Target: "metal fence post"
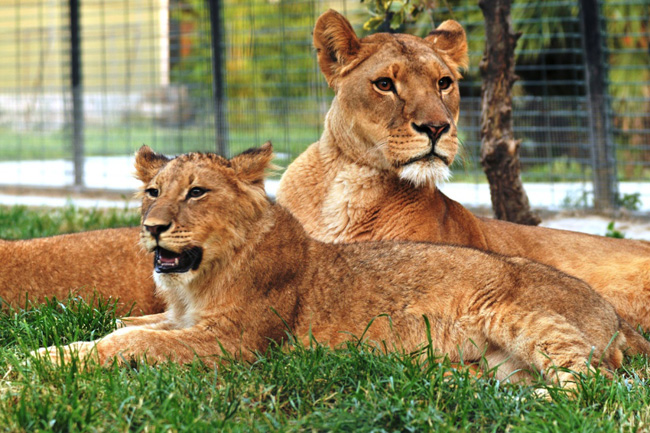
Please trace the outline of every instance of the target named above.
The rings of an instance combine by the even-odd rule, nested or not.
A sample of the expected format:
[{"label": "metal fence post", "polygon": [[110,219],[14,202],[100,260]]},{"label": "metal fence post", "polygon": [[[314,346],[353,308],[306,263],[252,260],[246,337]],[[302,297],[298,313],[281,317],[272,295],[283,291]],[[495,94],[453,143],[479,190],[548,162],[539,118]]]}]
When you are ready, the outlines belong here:
[{"label": "metal fence post", "polygon": [[212,73],[212,88],[215,117],[215,126],[216,152],[227,158],[228,146],[227,100],[226,99],[224,70],[223,33],[222,5],[220,0],[206,0],[209,7],[211,39]]},{"label": "metal fence post", "polygon": [[594,198],[594,206],[596,210],[601,211],[615,210],[616,206],[617,185],[616,174],[616,159],[609,122],[609,100],[607,90],[607,73],[603,48],[603,38],[600,20],[600,9],[598,0],[580,0],[580,9],[582,40],[584,48],[588,99],[590,111],[590,131],[592,147]]},{"label": "metal fence post", "polygon": [[70,49],[71,63],[71,84],[73,112],[73,155],[74,177],[74,187],[81,190],[84,186],[84,119],[83,96],[83,89],[81,63],[80,19],[79,10],[79,0],[69,0]]}]

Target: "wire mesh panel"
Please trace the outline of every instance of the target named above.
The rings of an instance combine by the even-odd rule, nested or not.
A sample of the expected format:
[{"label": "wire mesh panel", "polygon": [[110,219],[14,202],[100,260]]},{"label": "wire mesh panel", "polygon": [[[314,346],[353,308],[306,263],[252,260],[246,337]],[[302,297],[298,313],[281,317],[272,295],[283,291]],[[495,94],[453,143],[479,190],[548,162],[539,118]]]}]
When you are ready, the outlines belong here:
[{"label": "wire mesh panel", "polygon": [[[195,9],[181,2],[161,0],[118,1],[114,0],[91,0],[81,2],[85,132],[86,156],[130,155],[144,143],[163,153],[174,154],[194,150],[214,150],[214,123],[210,81],[191,80],[196,75],[210,77],[210,57],[204,54],[209,47],[207,16],[204,8]],[[113,177],[107,172],[104,184],[110,185]],[[113,167],[115,159],[105,158],[107,167]]]},{"label": "wire mesh panel", "polygon": [[73,138],[75,103],[82,105],[83,126],[82,135],[84,174],[82,187],[131,189],[138,184],[131,177],[133,152],[144,143],[164,153],[180,153],[192,150],[213,150],[215,138],[211,80],[209,23],[203,1],[197,9],[179,1],[155,0],[89,0],[78,3],[81,81],[80,100],[73,100],[71,85],[71,11],[67,1],[0,2],[1,35],[0,40],[0,141],[0,160],[29,160],[19,164],[6,162],[0,178],[0,183],[52,186],[71,186],[74,181],[72,161],[77,143]]},{"label": "wire mesh panel", "polygon": [[1,1],[0,6],[0,181],[11,184],[18,183],[33,185],[64,185],[71,182],[71,165],[60,159],[53,167],[38,161],[43,158],[63,158],[70,155],[66,96],[69,92],[66,66],[69,62],[69,51],[66,45],[68,7],[60,2],[43,2],[39,1],[13,2]]},{"label": "wire mesh panel", "polygon": [[[591,179],[590,140],[582,43],[577,1],[530,2],[516,1],[511,8],[514,32],[521,32],[516,51],[516,74],[519,78],[513,88],[513,121],[515,138],[521,140],[520,155],[524,182],[547,182],[549,192],[557,191],[539,203],[539,196],[529,195],[532,205],[560,205],[565,202],[568,189],[556,183],[578,182],[584,184]],[[480,98],[481,80],[479,68],[485,46],[485,37],[483,16],[476,2],[465,0],[451,4],[451,9],[444,4],[432,13],[436,23],[452,18],[461,22],[467,31],[470,61],[470,66],[461,85],[461,118],[459,122],[459,133],[464,147],[460,164],[455,169],[454,181],[486,182],[480,164]]]},{"label": "wire mesh panel", "polygon": [[[166,154],[223,149],[228,156],[271,139],[278,154],[277,164],[284,167],[321,135],[324,116],[333,95],[319,71],[310,37],[317,16],[331,6],[345,14],[361,36],[369,14],[365,3],[349,0],[67,0],[0,1],[0,184],[30,184],[42,186],[73,186],[75,145],[81,138],[84,175],[81,187],[131,189],[138,183],[130,178],[133,151],[145,143]],[[579,0],[528,1],[516,0],[512,8],[514,29],[522,33],[516,52],[518,82],[514,86],[513,110],[515,137],[521,140],[522,175],[525,182],[544,182],[554,198],[544,201],[531,194],[531,204],[560,205],[581,200],[587,205],[594,171],[594,146],[593,125]],[[607,78],[608,140],[616,146],[617,175],[621,181],[642,181],[650,178],[650,84],[648,0],[600,0]],[[454,182],[486,183],[480,164],[480,62],[484,49],[484,20],[475,0],[432,1],[429,19],[403,30],[423,35],[445,19],[454,18],[466,26],[471,64],[461,84],[461,116],[458,133],[464,145],[454,171]],[[81,102],[73,98],[71,63],[75,52],[70,5],[78,4]],[[72,115],[81,105],[82,123]]]},{"label": "wire mesh panel", "polygon": [[[516,73],[519,78],[513,89],[513,118],[515,137],[521,140],[522,179],[526,182],[546,182],[549,191],[555,191],[551,200],[530,194],[532,205],[591,206],[593,197],[594,145],[601,137],[594,136],[594,124],[590,113],[593,102],[587,80],[585,50],[585,33],[594,32],[594,28],[581,29],[580,0],[558,0],[541,2],[514,1],[512,7],[513,28],[521,34],[516,51]],[[607,46],[602,61],[608,81],[605,87],[609,92],[606,132],[612,136],[618,150],[615,154],[619,180],[649,181],[648,122],[650,109],[648,96],[650,67],[648,41],[649,3],[644,0],[601,0],[600,4],[602,25]],[[480,77],[479,66],[485,45],[482,13],[474,0],[439,2],[431,17],[437,23],[452,18],[461,22],[467,30],[470,59],[470,66],[461,85],[461,115],[459,133],[464,145],[464,157],[454,171],[456,181],[486,182],[480,166]],[[627,185],[620,194],[631,191]],[[612,137],[604,137],[609,144]]]},{"label": "wire mesh panel", "polygon": [[268,140],[272,141],[281,166],[285,166],[311,143],[317,140],[321,133],[323,119],[328,103],[325,83],[318,71],[312,46],[311,35],[315,20],[323,7],[319,2],[308,0],[276,1],[258,0],[233,1],[225,0],[224,4],[227,69],[228,119],[231,132],[230,139],[231,152],[236,152],[254,146],[258,146]]},{"label": "wire mesh panel", "polygon": [[618,173],[620,179],[626,181],[650,180],[650,4],[647,0],[601,1],[604,24],[607,30],[606,48],[609,77],[608,85],[611,102],[611,129],[617,149]]}]

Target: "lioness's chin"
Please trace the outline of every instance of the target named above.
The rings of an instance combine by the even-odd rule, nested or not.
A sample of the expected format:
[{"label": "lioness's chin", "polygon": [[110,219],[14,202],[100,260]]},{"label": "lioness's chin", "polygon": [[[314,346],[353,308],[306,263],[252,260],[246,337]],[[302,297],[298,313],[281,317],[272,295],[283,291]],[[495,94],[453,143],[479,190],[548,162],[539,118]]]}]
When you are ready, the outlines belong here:
[{"label": "lioness's chin", "polygon": [[446,182],[451,176],[451,171],[447,165],[440,161],[430,162],[432,161],[417,161],[401,167],[399,171],[399,177],[404,180],[408,181],[416,187],[429,187],[434,186],[439,183]]}]

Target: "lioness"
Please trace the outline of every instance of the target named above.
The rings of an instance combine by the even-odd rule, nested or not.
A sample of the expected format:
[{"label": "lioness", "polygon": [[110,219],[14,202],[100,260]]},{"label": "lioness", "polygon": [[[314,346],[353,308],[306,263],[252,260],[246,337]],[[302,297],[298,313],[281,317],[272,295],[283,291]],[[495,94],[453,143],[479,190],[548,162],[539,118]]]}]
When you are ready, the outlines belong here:
[{"label": "lioness", "polygon": [[[506,255],[527,257],[555,267],[585,280],[608,300],[627,321],[650,330],[650,243],[611,239],[558,230],[521,226],[478,217],[437,190],[434,182],[446,177],[457,152],[456,122],[459,113],[458,72],[467,63],[467,46],[463,28],[455,21],[445,21],[425,39],[404,35],[377,34],[358,40],[347,20],[332,9],[320,17],[315,26],[314,41],[322,71],[336,94],[326,120],[323,136],[290,165],[281,182],[277,198],[304,226],[309,234],[322,241],[345,242],[364,240],[394,239],[437,242],[469,246]],[[137,301],[134,312],[153,313],[162,311],[162,305],[154,296],[150,259],[137,245],[138,228],[93,232],[26,241],[0,241],[0,256],[3,266],[0,276],[0,297],[18,305],[28,291],[33,299],[54,295],[62,297],[71,289],[96,287],[102,294],[118,296],[126,307]]]},{"label": "lioness", "polygon": [[346,242],[387,239],[436,242],[469,246],[510,256],[526,257],[554,267],[586,281],[616,308],[619,314],[632,324],[650,330],[650,243],[630,240],[621,240],[537,227],[524,226],[476,216],[438,190],[435,183],[446,178],[458,148],[456,124],[459,114],[459,69],[467,64],[467,47],[464,29],[455,21],[446,21],[424,39],[408,35],[377,34],[358,39],[346,18],[331,9],[318,19],[312,36],[321,70],[335,94],[322,137],[295,160],[283,175],[278,193],[278,202],[290,210],[312,237],[329,242]]},{"label": "lioness", "polygon": [[[432,346],[453,361],[481,362],[488,368],[497,368],[497,377],[506,377],[522,369],[517,379],[524,379],[529,368],[562,385],[572,382],[572,373],[554,366],[580,371],[593,367],[609,370],[619,367],[628,343],[650,356],[650,343],[617,316],[614,308],[582,281],[527,259],[503,257],[469,248],[420,243],[376,242],[349,244],[328,244],[312,239],[289,212],[268,200],[263,186],[264,174],[273,156],[269,143],[228,160],[214,154],[189,153],[170,160],[143,145],[136,157],[137,177],[143,182],[141,244],[154,255],[156,288],[168,306],[166,313],[134,319],[133,324],[92,342],[77,342],[63,348],[65,358],[77,351],[82,359],[93,357],[102,364],[115,357],[125,361],[145,355],[149,363],[168,359],[183,362],[222,354],[222,348],[238,358],[251,359],[254,351],[264,351],[271,340],[280,341],[288,330],[308,344],[311,334],[316,341],[334,346],[357,335],[390,350],[415,352],[428,340],[424,315],[429,320]],[[55,347],[40,349],[40,353],[58,362],[60,351]]]}]

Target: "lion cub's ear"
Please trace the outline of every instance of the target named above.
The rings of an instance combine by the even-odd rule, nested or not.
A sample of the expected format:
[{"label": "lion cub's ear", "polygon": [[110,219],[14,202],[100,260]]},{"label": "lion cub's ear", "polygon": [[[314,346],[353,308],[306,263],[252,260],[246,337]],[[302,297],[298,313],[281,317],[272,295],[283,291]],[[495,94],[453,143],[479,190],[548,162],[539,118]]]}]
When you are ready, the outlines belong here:
[{"label": "lion cub's ear", "polygon": [[240,180],[252,184],[263,184],[266,169],[272,168],[273,149],[270,141],[258,148],[249,149],[234,157],[230,160],[231,166]]},{"label": "lion cub's ear", "polygon": [[359,50],[360,50],[361,44],[348,20],[342,15],[331,9],[321,15],[316,22],[313,34],[313,44],[317,51],[318,62],[322,72],[327,80],[330,86],[335,90],[336,78],[342,74],[346,66],[350,66]]},{"label": "lion cub's ear", "polygon": [[135,166],[136,172],[134,176],[145,184],[149,183],[154,176],[171,160],[163,154],[155,153],[150,147],[143,145],[136,153]]},{"label": "lion cub's ear", "polygon": [[424,40],[434,47],[437,53],[442,56],[447,63],[457,74],[457,78],[461,78],[458,69],[467,67],[469,63],[468,54],[468,49],[465,31],[461,25],[456,21],[452,20],[447,20],[442,23],[434,30],[430,32]]}]

